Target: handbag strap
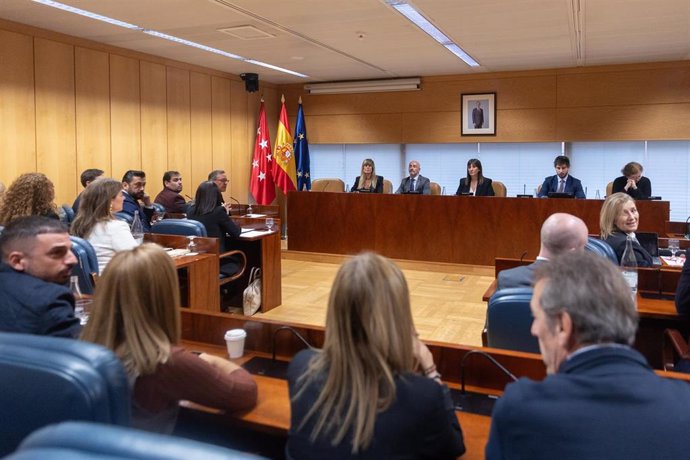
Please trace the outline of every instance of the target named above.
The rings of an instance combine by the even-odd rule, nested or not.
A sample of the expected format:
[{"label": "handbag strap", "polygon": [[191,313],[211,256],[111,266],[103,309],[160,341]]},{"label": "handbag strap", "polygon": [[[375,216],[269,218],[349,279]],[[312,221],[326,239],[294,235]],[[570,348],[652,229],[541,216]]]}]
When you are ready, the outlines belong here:
[{"label": "handbag strap", "polygon": [[253,267],[250,272],[249,280],[248,284],[252,284],[255,280],[260,279],[261,275],[261,269],[258,267]]}]

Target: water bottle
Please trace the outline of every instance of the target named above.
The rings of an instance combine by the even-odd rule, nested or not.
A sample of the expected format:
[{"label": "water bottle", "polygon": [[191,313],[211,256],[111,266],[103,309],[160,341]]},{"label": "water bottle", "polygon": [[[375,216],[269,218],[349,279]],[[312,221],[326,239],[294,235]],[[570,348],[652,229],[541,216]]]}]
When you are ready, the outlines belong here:
[{"label": "water bottle", "polygon": [[638,269],[635,254],[633,248],[633,237],[628,234],[626,241],[626,246],[620,262],[622,273],[631,289],[631,295],[636,306],[638,282]]},{"label": "water bottle", "polygon": [[140,244],[143,242],[144,235],[143,226],[141,220],[139,216],[139,211],[135,211],[133,220],[131,225],[131,229],[132,235],[137,243]]},{"label": "water bottle", "polygon": [[250,215],[253,214],[253,210],[251,204],[248,204],[247,208],[246,213],[248,216],[252,216]]},{"label": "water bottle", "polygon": [[75,317],[79,319],[81,324],[84,325],[88,319],[86,316],[82,295],[79,284],[79,277],[73,274],[70,278],[70,291],[73,295],[75,300],[75,308],[74,313]]}]

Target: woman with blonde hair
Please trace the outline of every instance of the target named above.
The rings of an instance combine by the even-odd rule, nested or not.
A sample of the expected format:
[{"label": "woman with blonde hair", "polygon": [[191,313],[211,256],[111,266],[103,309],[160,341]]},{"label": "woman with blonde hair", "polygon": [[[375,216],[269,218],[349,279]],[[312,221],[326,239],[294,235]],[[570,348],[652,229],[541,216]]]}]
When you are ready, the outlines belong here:
[{"label": "woman with blonde hair", "polygon": [[54,185],[47,176],[41,173],[26,173],[21,175],[5,190],[0,199],[0,225],[6,225],[15,218],[36,215],[59,219],[57,212],[57,208],[54,202],[55,196]]},{"label": "woman with blonde hair", "polygon": [[121,183],[111,178],[101,178],[90,183],[81,194],[79,212],[71,226],[71,233],[88,241],[93,247],[97,256],[100,274],[101,274],[116,252],[131,249],[138,245],[131,232],[128,223],[114,218],[114,213],[122,210],[124,198]]},{"label": "woman with blonde hair", "polygon": [[100,344],[114,351],[121,360],[133,384],[132,403],[132,425],[138,428],[167,433],[172,432],[177,418],[179,400],[186,400],[228,411],[249,409],[255,405],[257,396],[256,385],[249,373],[240,367],[224,359],[204,354],[198,356],[180,347],[180,301],[177,275],[173,261],[162,248],[152,244],[144,244],[134,249],[116,254],[104,272],[95,294],[92,314],[81,336],[82,340]]},{"label": "woman with blonde hair", "polygon": [[371,159],[365,159],[362,163],[360,176],[356,177],[354,184],[351,189],[351,192],[383,193],[383,184],[384,180],[383,176],[376,175],[375,168],[375,162]]},{"label": "woman with blonde hair", "polygon": [[288,381],[291,400],[291,425],[286,451],[289,457],[297,459],[348,458],[355,456],[366,458],[455,458],[465,452],[462,434],[447,387],[441,382],[430,351],[416,336],[412,319],[407,283],[400,269],[388,259],[372,253],[365,253],[354,257],[342,265],[336,277],[329,297],[324,345],[321,351],[306,350],[297,354],[289,366]]},{"label": "woman with blonde hair", "polygon": [[602,206],[600,214],[600,224],[601,238],[612,247],[619,261],[620,262],[626,247],[627,235],[631,235],[633,240],[633,248],[638,266],[647,267],[653,265],[652,257],[638,242],[635,235],[639,222],[639,214],[637,210],[635,202],[628,194],[619,192],[611,195],[607,197]]},{"label": "woman with blonde hair", "polygon": [[621,171],[623,175],[615,179],[612,186],[612,193],[616,193],[621,192],[626,193],[635,199],[648,199],[652,194],[651,180],[643,176],[643,166],[637,162],[628,162]]}]

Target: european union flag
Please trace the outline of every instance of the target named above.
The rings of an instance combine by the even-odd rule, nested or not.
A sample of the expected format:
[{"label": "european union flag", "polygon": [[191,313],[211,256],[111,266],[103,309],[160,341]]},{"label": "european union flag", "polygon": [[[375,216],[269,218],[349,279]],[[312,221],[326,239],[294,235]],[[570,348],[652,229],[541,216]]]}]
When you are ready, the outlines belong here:
[{"label": "european union flag", "polygon": [[297,190],[301,191],[304,189],[311,190],[310,166],[309,147],[308,148],[307,133],[301,99],[300,97],[294,140],[294,154],[296,155],[297,169],[297,182],[298,180]]}]

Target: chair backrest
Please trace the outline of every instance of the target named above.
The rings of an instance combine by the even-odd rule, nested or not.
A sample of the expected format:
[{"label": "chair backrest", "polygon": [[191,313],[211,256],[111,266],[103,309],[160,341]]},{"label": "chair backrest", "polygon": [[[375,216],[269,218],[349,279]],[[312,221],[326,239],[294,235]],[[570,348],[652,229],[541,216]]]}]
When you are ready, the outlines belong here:
[{"label": "chair backrest", "polygon": [[612,181],[608,183],[606,187],[606,196],[610,196],[612,193],[613,185],[613,181]]},{"label": "chair backrest", "polygon": [[498,197],[506,197],[507,195],[507,191],[505,186],[502,182],[493,180],[492,183],[492,187],[494,191],[495,196]]},{"label": "chair backrest", "polygon": [[528,352],[539,353],[539,348],[537,339],[531,335],[530,331],[532,322],[532,317],[529,304],[533,293],[532,288],[511,288],[499,290],[490,298],[487,313],[487,345],[490,347]]},{"label": "chair backrest", "polygon": [[109,350],[98,345],[71,339],[24,334],[0,333],[0,405],[3,414],[0,418],[0,457],[14,450],[24,437],[38,428],[49,424],[67,420],[86,420],[128,426],[130,416],[130,394],[127,376],[119,359]]},{"label": "chair backrest", "polygon": [[92,274],[99,275],[99,267],[97,257],[94,249],[89,242],[79,237],[74,236],[70,236],[72,243],[72,250],[76,257],[78,262],[72,270],[72,274],[79,277],[79,284],[82,294],[93,294],[94,288]]},{"label": "chair backrest", "polygon": [[441,187],[438,183],[434,182],[430,182],[430,194],[433,195],[441,195],[441,191],[442,191]]},{"label": "chair backrest", "polygon": [[199,221],[188,219],[165,219],[155,223],[152,227],[151,232],[153,233],[188,236],[200,236],[207,237],[207,232],[205,226]]},{"label": "chair backrest", "polygon": [[133,429],[86,422],[64,422],[43,428],[30,435],[21,445],[17,452],[8,459],[43,459],[48,458],[67,459],[104,459],[179,460],[198,459],[213,460],[258,459],[264,458],[250,454],[175,436],[170,436]]},{"label": "chair backrest", "polygon": [[166,208],[162,204],[154,202],[153,201],[152,206],[155,212],[159,212],[163,213],[166,212]]},{"label": "chair backrest", "polygon": [[73,221],[74,221],[75,215],[73,208],[70,205],[66,204],[62,204],[61,207],[64,213],[64,223],[69,226],[70,226]]},{"label": "chair backrest", "polygon": [[383,184],[383,193],[386,194],[392,194],[393,192],[393,188],[392,184],[390,180],[384,179]]},{"label": "chair backrest", "polygon": [[612,262],[617,265],[619,264],[618,259],[614,251],[609,244],[604,241],[594,237],[588,237],[588,240],[585,246],[585,250],[589,251],[602,256],[608,259]]},{"label": "chair backrest", "polygon": [[335,178],[324,178],[322,179],[316,179],[312,180],[311,185],[311,191],[318,192],[343,192],[345,189],[345,183],[341,179]]},{"label": "chair backrest", "polygon": [[133,222],[133,216],[129,214],[122,211],[120,211],[113,214],[118,219],[123,221],[127,223],[131,226]]}]

